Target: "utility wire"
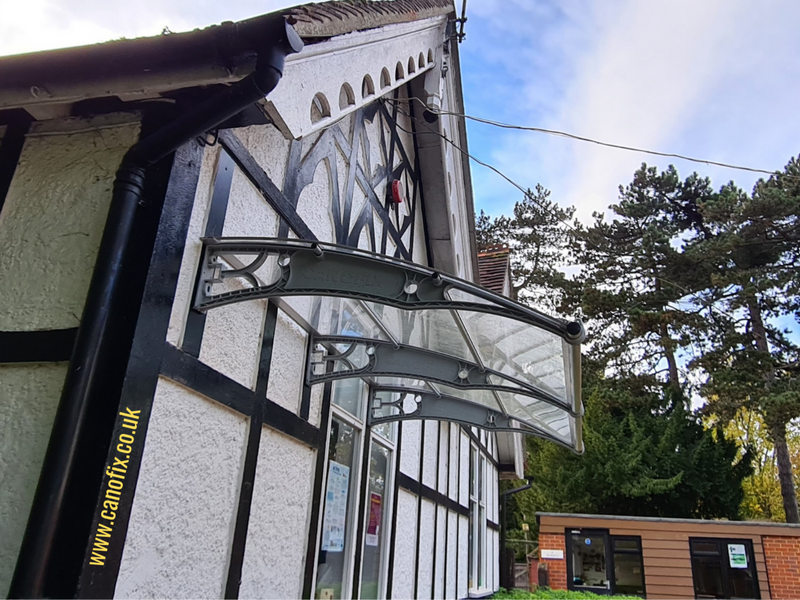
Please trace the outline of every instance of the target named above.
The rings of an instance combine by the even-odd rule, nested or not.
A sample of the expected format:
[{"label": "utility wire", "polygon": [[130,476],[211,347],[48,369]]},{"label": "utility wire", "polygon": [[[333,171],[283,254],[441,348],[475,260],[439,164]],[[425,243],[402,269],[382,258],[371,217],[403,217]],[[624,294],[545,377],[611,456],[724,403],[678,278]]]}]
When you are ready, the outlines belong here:
[{"label": "utility wire", "polygon": [[[550,208],[541,203],[525,188],[513,180],[497,168],[473,156],[443,134],[431,128],[425,123],[417,119],[412,115],[402,110],[403,102],[394,100],[397,111],[423,127],[430,133],[439,136],[468,158],[480,165],[491,170],[500,176],[545,210]],[[619,257],[628,258],[626,254],[615,252],[609,248],[603,249],[595,245],[588,239],[581,237],[582,241],[595,250],[601,252],[606,252]],[[677,283],[660,277],[661,281],[690,296],[697,298],[696,293]],[[416,136],[417,132],[406,129],[386,110],[386,114],[397,128],[410,135]],[[566,218],[561,217],[555,213],[550,212],[573,233],[579,232]],[[703,302],[710,310],[718,312],[722,315],[726,314],[711,304]],[[441,114],[456,114],[443,112]]]},{"label": "utility wire", "polygon": [[[780,175],[794,179],[799,177],[768,170],[726,163],[705,159],[695,158],[680,154],[663,152],[601,141],[561,131],[529,126],[510,124],[460,113],[436,110],[431,110],[421,99],[413,97],[409,99],[419,102],[427,110],[437,115],[450,115],[501,128],[536,132],[585,142],[611,148],[657,156],[679,159],[707,165],[769,175]],[[386,99],[393,102],[398,102],[393,99]]]}]

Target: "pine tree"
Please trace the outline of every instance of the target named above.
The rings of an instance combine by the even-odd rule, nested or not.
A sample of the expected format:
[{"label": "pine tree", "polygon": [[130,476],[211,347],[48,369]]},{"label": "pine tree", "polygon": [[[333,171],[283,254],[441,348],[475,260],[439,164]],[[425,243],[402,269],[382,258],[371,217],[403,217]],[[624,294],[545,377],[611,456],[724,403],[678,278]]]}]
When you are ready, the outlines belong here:
[{"label": "pine tree", "polygon": [[787,438],[787,424],[800,416],[800,349],[776,323],[781,317],[796,316],[798,307],[798,274],[800,270],[800,162],[793,158],[783,172],[766,181],[760,180],[749,195],[731,183],[697,205],[704,225],[686,243],[686,252],[705,264],[710,276],[710,285],[704,301],[716,303],[719,313],[727,315],[715,339],[715,346],[696,362],[708,373],[708,381],[703,387],[703,393],[709,401],[709,410],[730,421],[741,407],[755,411],[764,419],[775,447],[782,498],[787,522],[800,523]]}]

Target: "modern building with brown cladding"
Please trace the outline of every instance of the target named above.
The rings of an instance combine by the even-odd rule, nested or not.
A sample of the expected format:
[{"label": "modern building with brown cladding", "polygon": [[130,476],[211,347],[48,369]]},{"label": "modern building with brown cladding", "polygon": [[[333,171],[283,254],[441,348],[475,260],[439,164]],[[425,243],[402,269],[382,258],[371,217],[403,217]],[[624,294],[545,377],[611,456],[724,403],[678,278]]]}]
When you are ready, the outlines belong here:
[{"label": "modern building with brown cladding", "polygon": [[574,514],[538,513],[540,568],[547,570],[550,587],[606,594],[623,594],[654,598],[748,598],[781,599],[800,598],[800,525],[763,522],[743,522]]}]

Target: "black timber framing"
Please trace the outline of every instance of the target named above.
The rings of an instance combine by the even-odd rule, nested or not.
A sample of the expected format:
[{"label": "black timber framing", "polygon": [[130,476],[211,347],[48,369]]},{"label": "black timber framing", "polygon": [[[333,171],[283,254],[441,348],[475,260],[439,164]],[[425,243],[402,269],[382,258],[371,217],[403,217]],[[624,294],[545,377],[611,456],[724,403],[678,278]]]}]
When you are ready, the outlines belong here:
[{"label": "black timber framing", "polygon": [[242,143],[231,131],[224,130],[219,132],[219,141],[223,147],[231,156],[247,177],[271,206],[289,226],[292,231],[301,239],[308,240],[317,240],[317,238],[296,211],[293,205],[276,186]]},{"label": "black timber framing", "polygon": [[398,421],[397,430],[397,440],[395,448],[395,470],[393,480],[393,504],[391,520],[392,524],[391,529],[390,536],[387,578],[387,582],[386,589],[388,598],[393,598],[394,567],[395,557],[395,551],[397,535],[397,520],[400,488],[399,481],[401,473],[400,466],[400,460],[402,448],[403,431],[403,423]]},{"label": "black timber framing", "polygon": [[414,479],[406,474],[401,472],[398,478],[399,487],[404,489],[421,498],[425,498],[454,512],[462,516],[469,516],[469,508],[452,499],[448,496]]},{"label": "black timber framing", "polygon": [[0,364],[10,363],[62,362],[70,359],[77,335],[78,328],[38,331],[0,331]]},{"label": "black timber framing", "polygon": [[[226,215],[235,166],[232,158],[223,150],[219,156],[216,167],[212,194],[206,220],[205,237],[222,236],[223,228]],[[182,349],[193,356],[199,357],[203,338],[206,319],[206,314],[192,309],[188,312],[182,345]],[[200,269],[195,277],[200,278]]]},{"label": "black timber framing", "polygon": [[168,343],[162,342],[165,348],[161,374],[167,378],[249,417],[259,406],[263,406],[263,424],[295,439],[312,448],[318,447],[321,438],[319,429],[297,415],[266,397],[262,398],[254,391],[228,377],[183,351]]},{"label": "black timber framing", "polygon": [[231,547],[225,593],[225,599],[238,598],[247,537],[259,449],[260,445],[264,415],[266,395],[274,343],[274,337],[278,311],[277,306],[271,303],[267,307],[264,322],[255,397],[252,409],[236,518]]},{"label": "black timber framing", "polygon": [[325,467],[327,460],[328,435],[332,395],[332,382],[324,383],[320,419],[321,432],[317,448],[317,454],[309,523],[308,539],[306,549],[305,569],[302,598],[309,599],[313,597],[315,584],[314,575],[318,557],[318,542],[319,532],[322,524],[319,518],[323,502],[322,493],[322,488],[325,477]]},{"label": "black timber framing", "polygon": [[30,124],[28,120],[18,120],[8,124],[3,135],[0,139],[0,213],[2,213],[3,207],[21,155]]},{"label": "black timber framing", "polygon": [[[159,209],[155,217],[156,226],[150,251],[131,253],[139,256],[144,284],[127,328],[134,330],[127,355],[121,365],[122,390],[117,392],[119,403],[109,403],[115,412],[129,408],[140,411],[135,439],[139,443],[131,445],[130,461],[113,528],[102,565],[90,565],[94,539],[103,511],[103,490],[107,485],[107,476],[102,476],[102,487],[94,486],[92,500],[84,503],[94,509],[88,544],[75,555],[84,562],[77,593],[78,597],[101,598],[113,597],[120,565],[149,418],[160,369],[162,350],[167,331],[202,161],[203,148],[194,140],[180,148],[168,162],[169,167],[163,203],[159,202],[151,210]],[[101,472],[103,465],[112,463],[117,454],[116,440],[129,429],[122,429],[122,418],[117,415],[113,430],[102,438],[112,443],[97,454],[103,461],[97,470]],[[143,249],[146,235],[137,235],[136,241]],[[135,231],[144,232],[144,228],[137,227]],[[55,594],[64,598],[73,595]]]}]

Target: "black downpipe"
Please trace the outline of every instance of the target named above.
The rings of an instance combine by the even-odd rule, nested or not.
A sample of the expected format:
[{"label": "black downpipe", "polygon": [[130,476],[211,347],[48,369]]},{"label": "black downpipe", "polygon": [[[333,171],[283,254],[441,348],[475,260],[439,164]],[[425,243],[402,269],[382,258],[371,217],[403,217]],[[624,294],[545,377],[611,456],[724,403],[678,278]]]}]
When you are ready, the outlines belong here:
[{"label": "black downpipe", "polygon": [[[89,422],[96,407],[113,400],[102,396],[102,350],[116,334],[108,325],[112,309],[118,302],[122,270],[127,254],[133,250],[130,246],[136,215],[141,202],[148,167],[194,138],[203,134],[264,97],[274,89],[282,76],[285,57],[302,49],[303,41],[291,26],[281,18],[275,21],[272,30],[263,31],[264,47],[252,49],[257,56],[255,71],[249,75],[137,143],[125,155],[116,176],[109,212],[70,364],[9,593],[9,598],[42,598],[53,588],[64,589],[64,582],[53,582],[59,557],[53,548],[66,544],[82,556],[89,538],[90,521],[85,525],[86,539],[65,541],[57,539],[63,522],[74,518],[70,512],[69,489],[84,461],[79,449],[81,437],[94,433]],[[92,503],[99,492],[102,475],[98,472]],[[80,573],[74,573],[75,584],[68,584],[74,590]]]},{"label": "black downpipe", "polygon": [[517,488],[507,490],[501,493],[501,521],[500,544],[500,586],[506,589],[512,589],[514,586],[514,555],[513,550],[506,548],[507,530],[507,500],[508,496],[530,489],[532,484],[529,478],[526,484]]}]

